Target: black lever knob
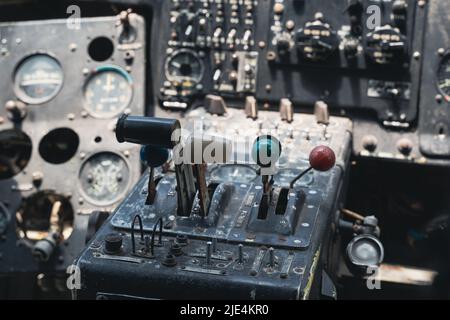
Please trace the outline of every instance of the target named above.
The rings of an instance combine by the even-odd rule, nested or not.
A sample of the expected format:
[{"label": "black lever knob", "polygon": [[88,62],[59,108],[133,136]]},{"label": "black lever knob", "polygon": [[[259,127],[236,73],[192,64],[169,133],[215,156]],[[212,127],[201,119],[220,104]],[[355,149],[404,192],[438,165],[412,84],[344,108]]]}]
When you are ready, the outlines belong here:
[{"label": "black lever knob", "polygon": [[119,143],[129,142],[142,145],[148,145],[170,149],[174,148],[178,143],[180,139],[180,134],[176,134],[176,130],[180,131],[181,127],[180,122],[174,119],[168,119],[147,117],[135,116],[129,116],[124,114],[119,119],[116,126],[116,137]]}]

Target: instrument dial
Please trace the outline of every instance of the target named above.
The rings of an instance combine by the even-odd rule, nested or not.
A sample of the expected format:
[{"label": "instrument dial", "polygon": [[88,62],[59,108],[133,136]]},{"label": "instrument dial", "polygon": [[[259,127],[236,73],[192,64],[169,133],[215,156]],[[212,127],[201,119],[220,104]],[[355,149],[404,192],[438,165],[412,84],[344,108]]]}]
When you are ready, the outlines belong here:
[{"label": "instrument dial", "polygon": [[447,102],[450,102],[450,53],[448,53],[443,59],[439,67],[438,74],[437,84],[439,90],[444,97]]},{"label": "instrument dial", "polygon": [[85,85],[84,92],[85,108],[93,117],[105,119],[106,118],[112,118],[120,114],[128,107],[132,99],[133,93],[132,78],[123,70],[114,66],[106,66],[97,69],[94,74],[90,76]]},{"label": "instrument dial", "polygon": [[97,205],[111,205],[120,200],[120,199],[127,190],[130,179],[130,173],[129,168],[124,159],[115,153],[107,152],[103,152],[94,155],[90,158],[82,165],[79,176],[82,190],[85,195],[90,202]]},{"label": "instrument dial", "polygon": [[187,86],[187,84],[193,85],[200,82],[202,80],[204,72],[204,65],[201,59],[197,55],[194,51],[183,49],[176,52],[170,56],[167,60],[165,68],[166,76],[168,80],[182,84],[183,86]]},{"label": "instrument dial", "polygon": [[64,78],[62,68],[57,60],[45,54],[35,54],[24,59],[17,68],[14,77],[14,90],[18,98],[24,102],[30,104],[41,104],[49,101],[56,96],[62,87]]}]

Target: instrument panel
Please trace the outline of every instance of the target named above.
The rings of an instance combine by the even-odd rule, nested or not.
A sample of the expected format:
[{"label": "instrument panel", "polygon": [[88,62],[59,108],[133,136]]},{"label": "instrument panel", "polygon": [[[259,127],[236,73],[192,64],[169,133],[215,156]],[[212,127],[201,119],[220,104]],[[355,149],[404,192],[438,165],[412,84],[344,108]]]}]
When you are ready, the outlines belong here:
[{"label": "instrument panel", "polygon": [[256,92],[257,52],[254,51],[258,1],[251,0],[235,1],[192,1],[175,0],[162,2],[162,10],[169,19],[160,22],[167,24],[162,30],[165,53],[159,67],[162,78],[158,77],[159,97],[162,105],[170,109],[185,109],[193,103],[200,96],[213,92],[228,96],[238,95],[242,97],[247,94]]},{"label": "instrument panel", "polygon": [[[155,116],[167,116],[203,105],[208,94],[221,95],[233,107],[244,108],[243,98],[250,96],[256,98],[258,110],[275,110],[280,108],[282,99],[289,99],[296,111],[312,113],[317,102],[324,101],[332,114],[350,117],[354,122],[353,153],[361,157],[427,164],[444,164],[449,160],[445,144],[448,140],[448,118],[430,123],[427,108],[419,101],[431,90],[441,97],[443,104],[448,104],[446,76],[448,42],[442,34],[440,41],[437,32],[427,34],[429,27],[438,28],[440,19],[445,20],[446,3],[431,4],[426,1],[392,0],[382,1],[366,0],[321,2],[281,0],[263,1],[200,1],[173,1],[162,2],[160,9],[162,25],[157,43],[159,58],[154,91],[158,93]],[[430,61],[425,48],[430,40],[440,43],[439,62],[434,55]],[[431,144],[440,144],[441,151],[428,150]],[[432,132],[432,136],[422,133],[429,125]],[[422,79],[422,73],[433,73],[426,80]],[[424,91],[424,80],[428,83]]]},{"label": "instrument panel", "polygon": [[[4,76],[0,82],[0,200],[2,211],[0,221],[1,235],[8,235],[0,245],[0,250],[5,256],[16,249],[15,257],[0,265],[0,273],[7,272],[12,265],[15,270],[37,272],[42,269],[57,271],[63,271],[83,247],[88,235],[88,225],[96,223],[94,211],[111,212],[141,175],[141,164],[139,160],[139,148],[114,144],[115,126],[118,117],[124,113],[144,114],[146,94],[146,35],[145,18],[130,11],[124,11],[120,15],[80,19],[80,29],[71,30],[65,19],[61,19],[0,23],[0,68]],[[60,235],[54,245],[51,236],[55,232]]]},{"label": "instrument panel", "polygon": [[[161,46],[166,53],[160,65],[164,67],[163,78],[158,82],[161,105],[169,109],[181,109],[193,104],[199,104],[204,94],[213,93],[234,98],[252,94],[262,103],[277,105],[281,98],[290,98],[297,108],[309,109],[317,100],[324,100],[338,113],[376,113],[376,120],[387,127],[398,126],[411,128],[417,117],[417,90],[420,79],[420,61],[414,58],[414,53],[421,50],[425,10],[414,1],[400,0],[391,0],[380,3],[371,0],[345,1],[334,1],[324,6],[320,3],[314,2],[280,0],[264,1],[247,0],[243,1],[185,1],[173,0],[162,6],[162,11],[168,22],[163,28]],[[172,61],[176,58],[186,61],[189,65]]]},{"label": "instrument panel", "polygon": [[[449,1],[406,0],[177,0],[133,1],[137,13],[126,9],[127,1],[74,1],[89,6],[109,7],[98,16],[80,18],[80,28],[73,28],[66,19],[28,17],[0,23],[0,69],[5,76],[0,81],[0,238],[0,274],[16,271],[32,273],[62,271],[74,260],[89,239],[95,238],[83,253],[87,268],[92,261],[121,275],[124,262],[141,264],[150,272],[170,277],[173,260],[166,257],[179,252],[175,245],[186,233],[195,238],[185,250],[194,256],[178,258],[177,272],[185,276],[216,276],[227,279],[222,272],[259,281],[285,276],[285,267],[290,280],[303,274],[319,249],[325,253],[329,227],[338,228],[338,221],[330,222],[343,205],[347,190],[347,168],[363,159],[448,167],[450,159],[450,44],[447,30]],[[282,141],[283,152],[270,179],[262,178],[256,165],[248,162],[191,168],[196,175],[205,174],[208,192],[216,196],[210,220],[203,225],[196,220],[206,200],[198,198],[191,221],[176,209],[177,182],[173,175],[179,170],[168,163],[138,181],[142,169],[138,146],[116,144],[116,123],[121,114],[145,115],[177,119],[187,128],[222,137],[256,137],[271,132]],[[309,171],[308,154],[315,145],[331,143],[340,159],[335,171],[330,174]],[[157,260],[150,256],[148,239],[142,238],[135,252],[133,215],[137,213],[143,217],[143,232],[155,234],[162,214],[169,213],[161,228]],[[94,236],[98,213],[111,213],[119,205],[118,212],[98,236]],[[125,250],[111,253],[106,246],[112,244],[107,233],[118,231]],[[298,229],[285,238],[278,233],[289,219]],[[269,219],[254,212],[264,204],[270,209]],[[365,241],[355,244],[353,255],[366,252]],[[222,248],[207,256],[215,238]],[[269,180],[273,187],[269,203],[265,193]],[[186,189],[205,189],[204,185],[192,183]],[[222,260],[221,252],[232,258],[231,265]],[[384,254],[382,250],[368,253],[378,258]],[[301,191],[295,199],[290,189]],[[144,264],[139,254],[152,261]],[[168,296],[179,295],[168,288]],[[85,293],[90,297],[97,297],[94,291]],[[256,248],[268,244],[277,248]]]}]

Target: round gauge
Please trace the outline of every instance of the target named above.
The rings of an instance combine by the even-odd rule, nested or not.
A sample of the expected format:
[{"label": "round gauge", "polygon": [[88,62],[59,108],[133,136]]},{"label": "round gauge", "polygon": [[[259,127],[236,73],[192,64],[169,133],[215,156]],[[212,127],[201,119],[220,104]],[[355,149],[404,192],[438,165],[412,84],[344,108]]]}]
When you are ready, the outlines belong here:
[{"label": "round gauge", "polygon": [[165,70],[167,79],[171,81],[184,82],[188,82],[197,83],[201,81],[203,77],[204,70],[204,66],[201,60],[194,51],[183,49],[176,52],[170,56],[166,62]]},{"label": "round gauge", "polygon": [[83,192],[89,201],[97,205],[110,205],[120,200],[128,188],[130,177],[129,167],[123,158],[114,153],[108,152],[103,152],[94,155],[87,160],[82,166],[80,171],[79,178]]},{"label": "round gauge", "polygon": [[93,117],[105,119],[106,118],[112,118],[120,114],[128,107],[132,99],[133,93],[132,78],[123,70],[114,66],[106,66],[97,69],[88,79],[85,85],[84,90],[85,108]]},{"label": "round gauge", "polygon": [[12,129],[10,130],[5,130],[0,132],[0,180],[11,178],[23,171],[30,161],[32,153],[32,142],[29,136],[19,130]]},{"label": "round gauge", "polygon": [[[274,180],[275,185],[281,186],[282,187],[289,187],[291,182],[305,170],[299,169],[282,169],[275,175]],[[310,172],[295,184],[295,186],[306,186],[310,185],[313,181],[314,180],[314,176],[313,172]]]},{"label": "round gauge", "polygon": [[438,74],[438,87],[441,93],[444,97],[447,102],[450,102],[450,53],[448,53],[443,59],[439,67]]},{"label": "round gauge", "polygon": [[245,165],[223,165],[216,168],[211,172],[210,179],[214,181],[218,181],[228,183],[233,183],[231,182],[240,183],[249,183],[256,179],[257,175],[256,170],[249,166]]},{"label": "round gauge", "polygon": [[57,60],[46,54],[35,54],[24,59],[16,69],[14,77],[14,90],[18,98],[24,102],[30,104],[41,104],[47,102],[56,96],[62,87],[64,78],[62,68]]}]

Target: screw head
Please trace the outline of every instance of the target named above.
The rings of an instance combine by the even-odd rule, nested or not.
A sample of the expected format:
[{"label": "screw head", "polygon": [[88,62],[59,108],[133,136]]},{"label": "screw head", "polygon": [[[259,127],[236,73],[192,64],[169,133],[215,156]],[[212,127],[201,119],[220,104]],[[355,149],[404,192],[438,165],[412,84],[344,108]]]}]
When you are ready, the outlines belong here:
[{"label": "screw head", "polygon": [[378,145],[378,141],[376,137],[371,135],[366,135],[368,136],[364,136],[362,140],[363,148],[368,151],[371,152],[375,151]]},{"label": "screw head", "polygon": [[401,138],[397,143],[397,147],[400,153],[401,152],[404,156],[408,155],[412,152],[413,146],[413,144],[409,139],[405,138]]}]

